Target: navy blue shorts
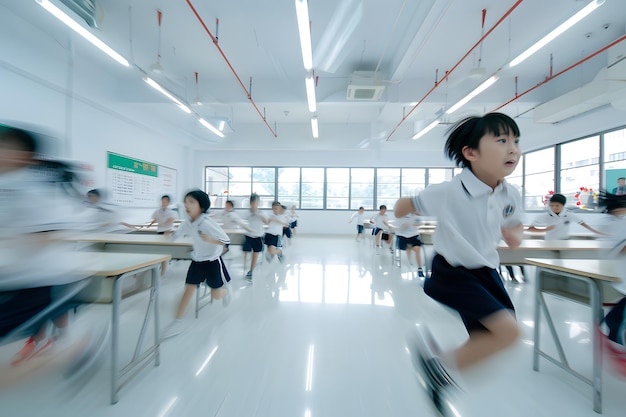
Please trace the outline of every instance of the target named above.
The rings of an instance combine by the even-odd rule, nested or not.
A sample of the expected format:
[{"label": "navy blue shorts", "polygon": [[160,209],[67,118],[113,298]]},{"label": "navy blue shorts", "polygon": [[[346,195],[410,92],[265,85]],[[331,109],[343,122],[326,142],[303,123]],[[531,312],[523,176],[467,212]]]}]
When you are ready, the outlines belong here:
[{"label": "navy blue shorts", "polygon": [[356,226],[357,228],[357,233],[359,234],[363,234],[364,232],[364,226],[362,225],[358,225]]},{"label": "navy blue shorts", "polygon": [[397,248],[400,250],[406,250],[408,245],[409,246],[416,247],[421,247],[422,243],[419,237],[419,235],[418,235],[411,237],[407,237],[397,236]]},{"label": "navy blue shorts", "polygon": [[424,281],[424,292],[433,299],[454,309],[459,313],[468,332],[479,330],[487,330],[480,322],[484,319],[504,309],[514,311],[514,307],[497,271],[487,267],[476,269],[468,269],[464,267],[452,267],[443,256],[436,254],[433,260],[431,277]]},{"label": "navy blue shorts", "polygon": [[205,281],[209,287],[214,289],[222,287],[227,282],[231,279],[225,265],[220,256],[217,260],[211,261],[202,261],[198,262],[192,260],[187,273],[186,284],[199,285]]},{"label": "navy blue shorts", "polygon": [[264,241],[265,245],[269,247],[269,246],[280,247],[280,240],[279,236],[266,233],[264,239]]},{"label": "navy blue shorts", "polygon": [[263,248],[263,241],[261,237],[251,237],[246,235],[242,250],[242,251],[247,252],[252,252],[250,251],[258,252],[262,252]]},{"label": "navy blue shorts", "polygon": [[292,237],[292,231],[290,227],[284,227],[283,230],[283,236],[287,236],[285,237],[290,238]]},{"label": "navy blue shorts", "polygon": [[[51,286],[23,289],[12,291],[0,292],[0,337],[2,337],[33,317],[52,302],[51,290]],[[38,331],[40,326],[49,318],[44,318],[33,325],[31,329],[33,334]]]},{"label": "navy blue shorts", "polygon": [[297,228],[298,224],[297,220],[295,220],[290,223],[289,227],[293,229],[293,228]]},{"label": "navy blue shorts", "polygon": [[372,235],[375,236],[380,232],[384,230],[383,229],[376,227],[374,227],[372,231]]}]

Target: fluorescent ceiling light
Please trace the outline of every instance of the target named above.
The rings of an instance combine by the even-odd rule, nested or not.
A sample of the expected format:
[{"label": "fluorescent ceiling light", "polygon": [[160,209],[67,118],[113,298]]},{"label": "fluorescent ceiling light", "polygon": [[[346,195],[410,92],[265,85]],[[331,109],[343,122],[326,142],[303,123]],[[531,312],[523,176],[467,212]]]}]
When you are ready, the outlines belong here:
[{"label": "fluorescent ceiling light", "polygon": [[435,120],[419,132],[414,135],[412,139],[416,140],[417,139],[423,136],[435,127],[440,123],[439,120]]},{"label": "fluorescent ceiling light", "polygon": [[295,4],[299,34],[304,67],[308,72],[313,68],[312,60],[312,49],[310,29],[310,23],[308,9],[308,0],[295,0]]},{"label": "fluorescent ceiling light", "polygon": [[165,96],[175,103],[178,107],[186,113],[190,114],[191,110],[178,99],[174,96],[152,79],[148,77],[144,77],[143,80],[149,85],[153,88],[158,91]]},{"label": "fluorescent ceiling light", "polygon": [[113,59],[125,67],[129,67],[130,65],[128,61],[102,41],[57,7],[48,0],[35,0],[38,4],[65,24],[88,41],[111,57]]},{"label": "fluorescent ceiling light", "polygon": [[317,117],[313,117],[311,120],[311,125],[313,138],[318,138],[319,134],[318,127],[318,121]]},{"label": "fluorescent ceiling light", "polygon": [[315,87],[314,76],[310,75],[306,77],[305,82],[307,98],[308,105],[309,111],[313,113],[316,112],[316,104]]},{"label": "fluorescent ceiling light", "polygon": [[513,67],[522,62],[543,47],[570,28],[603,4],[605,0],[594,0],[555,29],[518,56],[509,63],[509,67]]},{"label": "fluorescent ceiling light", "polygon": [[204,119],[202,118],[200,118],[198,119],[200,123],[212,132],[218,136],[223,138],[224,136],[224,134],[218,129],[210,123]]},{"label": "fluorescent ceiling light", "polygon": [[447,114],[451,114],[460,108],[476,96],[481,93],[496,82],[499,77],[494,75],[485,81],[475,89],[462,99],[448,109],[445,113]]}]

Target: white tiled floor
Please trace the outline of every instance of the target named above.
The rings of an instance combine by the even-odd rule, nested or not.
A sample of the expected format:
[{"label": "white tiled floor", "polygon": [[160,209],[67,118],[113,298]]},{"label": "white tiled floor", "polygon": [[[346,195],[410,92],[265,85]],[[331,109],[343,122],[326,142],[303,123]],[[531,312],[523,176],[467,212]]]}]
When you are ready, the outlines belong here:
[{"label": "white tiled floor", "polygon": [[[194,320],[192,308],[187,312],[188,331],[162,344],[161,367],[148,366],[121,391],[119,404],[109,405],[108,345],[104,363],[79,383],[68,383],[57,373],[27,380],[0,391],[0,414],[4,416],[135,416],[139,417],[240,416],[328,417],[339,416],[428,416],[434,414],[412,371],[405,343],[406,332],[417,322],[427,323],[443,347],[455,347],[467,337],[461,323],[454,313],[427,298],[405,260],[400,268],[393,265],[388,251],[377,255],[369,244],[354,242],[353,238],[297,236],[286,252],[286,263],[259,264],[252,285],[245,284],[241,253],[235,246],[226,260],[232,279],[233,301],[225,309],[220,302],[206,306]],[[462,375],[465,392],[458,402],[462,417],[470,416],[593,416],[591,388],[542,359],[540,372],[532,371],[532,282],[524,284],[507,284],[523,330],[523,339],[513,348]],[[589,374],[590,362],[589,310],[584,307],[554,299],[549,301],[573,365]],[[169,322],[182,291],[187,262],[179,262],[171,265],[162,283],[160,309],[163,326]],[[146,292],[124,300],[122,318],[122,357],[130,357],[146,301]],[[604,416],[621,417],[626,413],[626,381],[608,371],[604,373]],[[98,305],[80,310],[73,327],[75,334],[109,319],[110,305]],[[16,345],[2,346],[3,357]]]}]

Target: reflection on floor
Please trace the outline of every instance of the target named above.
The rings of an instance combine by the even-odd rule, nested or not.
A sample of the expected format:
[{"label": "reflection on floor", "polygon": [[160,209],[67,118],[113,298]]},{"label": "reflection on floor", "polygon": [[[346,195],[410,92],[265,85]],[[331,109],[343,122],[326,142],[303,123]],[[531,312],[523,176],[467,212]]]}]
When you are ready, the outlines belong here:
[{"label": "reflection on floor", "polygon": [[[135,416],[140,417],[239,416],[333,417],[338,416],[424,416],[435,415],[412,370],[405,343],[406,334],[416,322],[427,323],[444,348],[460,345],[467,336],[455,313],[424,296],[415,268],[404,259],[398,268],[386,250],[379,254],[366,242],[355,242],[350,237],[296,237],[285,251],[285,261],[260,264],[254,272],[253,284],[246,283],[242,253],[233,246],[226,261],[233,280],[230,286],[234,298],[226,308],[220,301],[206,306],[195,320],[192,305],[187,314],[185,333],[162,343],[161,366],[149,366],[121,390],[119,404],[109,405],[109,346],[102,364],[77,383],[65,380],[58,372],[17,383],[0,391],[1,414],[9,416]],[[521,341],[513,348],[462,375],[465,392],[458,407],[463,417],[474,416],[593,416],[591,388],[543,360],[540,373],[532,371],[532,270],[528,267],[529,281],[524,284],[506,283],[515,305],[523,335]],[[589,313],[585,307],[550,298],[553,316],[565,340],[570,361],[588,375],[591,367]],[[124,300],[122,308],[122,359],[130,358],[146,303],[146,292]],[[160,310],[163,327],[170,321],[182,291],[187,262],[172,263],[161,286]],[[604,375],[604,416],[622,417],[626,408],[626,381],[607,371]],[[110,318],[110,305],[94,305],[80,309],[74,323],[73,332]],[[1,346],[0,360],[20,345]]]}]

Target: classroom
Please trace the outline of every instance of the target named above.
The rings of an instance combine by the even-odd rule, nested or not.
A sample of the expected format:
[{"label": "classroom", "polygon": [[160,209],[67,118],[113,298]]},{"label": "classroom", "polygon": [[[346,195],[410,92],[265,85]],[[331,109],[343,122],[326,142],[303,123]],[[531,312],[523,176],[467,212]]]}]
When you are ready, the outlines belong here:
[{"label": "classroom", "polygon": [[[596,333],[611,282],[626,277],[606,254],[612,247],[600,232],[608,216],[599,205],[601,190],[620,195],[626,175],[626,2],[621,0],[292,0],[288,1],[106,0],[0,0],[0,126],[32,132],[41,142],[43,159],[65,161],[81,173],[76,188],[87,205],[89,189],[101,190],[108,210],[116,212],[116,226],[70,238],[79,262],[90,263],[91,286],[71,289],[70,331],[76,336],[102,330],[98,358],[72,377],[60,371],[17,371],[7,364],[25,340],[0,341],[0,367],[15,378],[0,377],[0,408],[12,415],[252,416],[429,415],[472,416],[623,416],[626,409],[626,376],[615,370]],[[425,323],[445,350],[463,344],[468,335],[457,312],[429,297],[422,288],[431,273],[438,222],[436,212],[420,217],[421,246],[416,263],[396,243],[394,207],[401,198],[413,198],[430,186],[450,181],[464,171],[445,155],[446,139],[459,120],[495,112],[507,114],[519,128],[519,161],[506,177],[507,186],[520,193],[524,226],[540,225],[553,195],[562,193],[573,219],[568,240],[547,245],[543,232],[526,231],[519,249],[500,243],[498,273],[514,307],[520,334],[515,344],[462,374],[463,392],[446,413],[433,405],[414,366],[406,334]],[[185,196],[192,190],[203,190],[210,202],[208,216],[220,224],[231,245],[220,257],[229,273],[228,295],[220,299],[204,284],[198,286],[184,314],[185,331],[165,340],[159,336],[175,316],[198,235],[170,241],[157,234],[153,215],[167,194],[177,228],[186,219]],[[253,194],[259,196],[259,213],[270,218],[276,200],[289,218],[291,238],[283,237],[278,258],[264,249],[253,267],[243,249]],[[387,206],[389,245],[372,235],[380,205]],[[2,243],[0,266],[11,268],[10,249]],[[9,242],[9,225],[0,224],[0,241]],[[233,217],[227,220],[227,201],[234,202]],[[69,362],[76,346],[68,347],[63,359]],[[43,211],[62,211],[37,201]],[[362,235],[356,226],[365,219]]]}]

